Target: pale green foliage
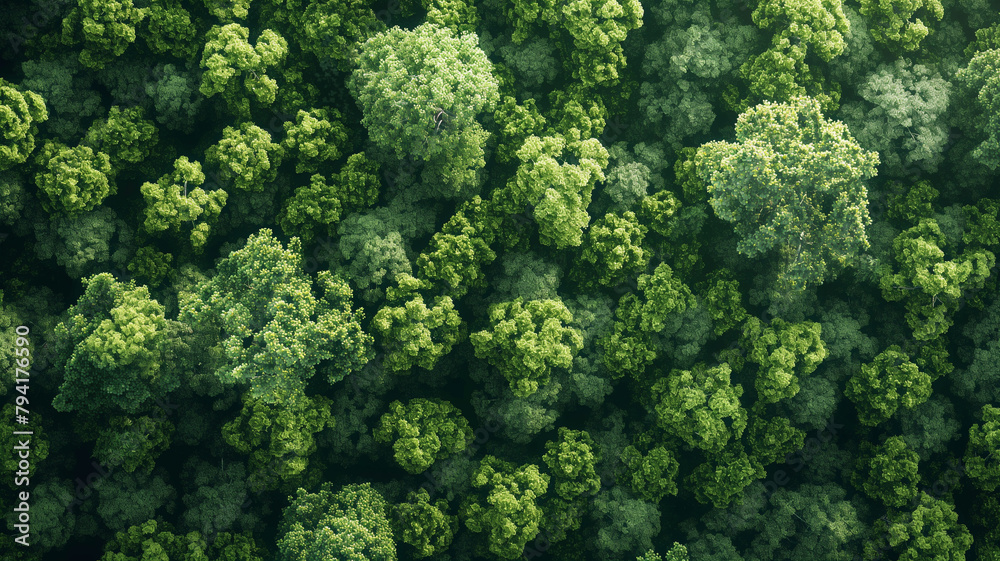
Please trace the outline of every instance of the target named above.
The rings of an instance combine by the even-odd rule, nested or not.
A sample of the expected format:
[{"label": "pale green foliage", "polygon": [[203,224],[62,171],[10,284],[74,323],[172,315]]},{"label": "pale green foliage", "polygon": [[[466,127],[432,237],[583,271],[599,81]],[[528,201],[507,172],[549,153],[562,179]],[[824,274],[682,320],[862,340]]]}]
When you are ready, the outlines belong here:
[{"label": "pale green foliage", "polygon": [[52,406],[61,411],[79,410],[97,413],[116,411],[135,413],[155,399],[176,388],[181,381],[165,362],[167,347],[167,321],[164,317],[164,308],[155,300],[151,299],[147,288],[117,282],[111,274],[103,273],[84,280],[85,292],[69,311],[69,318],[55,327],[54,340],[57,349],[54,362],[63,371],[63,380]]},{"label": "pale green foliage", "polygon": [[788,418],[778,416],[768,417],[757,414],[753,417],[747,434],[753,460],[764,466],[771,464],[787,457],[786,455],[801,449],[805,438],[805,432],[798,428],[792,426]]},{"label": "pale green foliage", "polygon": [[558,441],[546,441],[543,460],[548,467],[553,479],[554,490],[562,499],[571,500],[583,495],[592,495],[600,489],[601,481],[595,470],[595,466],[600,460],[600,454],[592,437],[585,431],[578,431],[560,427],[558,431]]},{"label": "pale green foliage", "polygon": [[485,538],[489,551],[502,559],[515,559],[520,557],[526,544],[538,534],[543,513],[537,502],[547,491],[550,479],[548,475],[540,473],[536,465],[530,464],[517,466],[488,455],[481,460],[472,478],[472,485],[479,492],[462,503],[460,513],[466,527],[471,531],[478,534],[486,533]]},{"label": "pale green foliage", "polygon": [[499,47],[497,52],[507,66],[514,72],[517,79],[517,86],[529,89],[534,89],[553,81],[558,72],[557,62],[554,44],[545,36],[535,36],[519,44],[506,44]]},{"label": "pale green foliage", "polygon": [[774,403],[782,399],[791,398],[799,392],[798,378],[813,373],[828,354],[821,338],[821,324],[812,322],[789,323],[779,318],[772,320],[769,327],[764,327],[758,318],[750,318],[744,326],[744,337],[749,348],[748,359],[760,366],[755,383],[758,399],[765,403]]},{"label": "pale green foliage", "polygon": [[874,446],[867,442],[862,443],[862,453],[856,462],[854,478],[855,487],[862,490],[870,497],[881,502],[889,507],[902,507],[917,495],[920,478],[918,472],[919,455],[908,447],[902,437],[895,436],[887,439],[880,445]]},{"label": "pale green foliage", "polygon": [[135,26],[145,17],[145,11],[136,8],[131,0],[77,0],[77,4],[62,21],[62,43],[72,46],[82,44],[79,54],[79,59],[82,64],[91,68],[100,69],[113,59],[121,55],[136,38]]},{"label": "pale green foliage", "polygon": [[869,245],[864,229],[871,222],[867,207],[867,190],[863,181],[874,176],[878,155],[861,149],[843,124],[823,117],[817,100],[801,97],[789,103],[764,103],[740,115],[736,125],[736,143],[716,141],[705,144],[697,151],[696,162],[698,174],[708,185],[712,205],[718,217],[733,223],[740,240],[736,248],[741,254],[751,257],[776,250],[782,262],[778,278],[778,290],[798,290],[824,282],[828,268],[845,266]]},{"label": "pale green foliage", "polygon": [[984,405],[981,410],[981,423],[973,424],[969,430],[969,441],[964,459],[968,474],[978,488],[991,493],[1000,486],[1000,408]]},{"label": "pale green foliage", "polygon": [[949,105],[950,85],[939,73],[926,66],[898,58],[893,64],[880,66],[859,84],[858,93],[863,100],[844,104],[841,109],[841,115],[860,145],[866,149],[878,152],[882,163],[889,174],[898,175],[909,166],[914,165],[933,173],[944,158],[942,152],[948,139],[948,127],[944,116]]},{"label": "pale green foliage", "polygon": [[250,383],[250,395],[269,404],[281,402],[286,394],[300,392],[321,361],[334,360],[328,377],[331,383],[362,367],[370,356],[371,337],[363,332],[359,324],[363,312],[351,310],[351,291],[345,281],[334,277],[329,271],[320,271],[317,281],[322,296],[314,296],[311,278],[302,270],[301,245],[297,238],[292,238],[287,251],[267,228],[248,238],[246,245],[221,261],[213,278],[199,283],[193,293],[182,294],[180,317],[188,323],[202,324],[220,334],[219,350],[224,358],[215,374],[225,383]]},{"label": "pale green foliage", "polygon": [[[550,136],[544,137],[530,136],[516,153],[520,162],[515,177],[510,181],[501,199],[506,211],[512,213],[521,212],[525,206],[532,205],[534,219],[538,223],[540,243],[561,249],[580,245],[582,241],[582,230],[588,225],[590,217],[585,210],[590,203],[594,186],[605,179],[603,171],[608,165],[609,157],[607,151],[597,139],[590,138],[581,142],[577,150],[571,150],[564,155],[567,143],[561,136]],[[579,161],[575,165],[565,161],[575,155]]]},{"label": "pale green foliage", "polygon": [[729,269],[720,269],[713,272],[710,276],[707,289],[702,292],[704,308],[708,311],[713,323],[713,331],[716,336],[720,336],[741,323],[749,316],[742,304],[742,296],[739,288],[739,284]]},{"label": "pale green foliage", "polygon": [[87,146],[79,145],[72,148],[57,142],[47,140],[36,156],[40,171],[35,176],[35,181],[41,193],[40,202],[45,210],[54,214],[72,215],[93,209],[116,190],[108,155],[100,151],[96,152]]},{"label": "pale green foliage", "polygon": [[205,155],[206,161],[220,167],[220,175],[223,180],[232,182],[234,188],[251,191],[260,192],[265,189],[265,183],[272,181],[276,178],[278,169],[284,154],[280,145],[273,142],[270,133],[249,122],[244,122],[237,128],[226,126],[222,138],[217,144],[210,146]]},{"label": "pale green foliage", "polygon": [[372,324],[382,337],[382,343],[387,352],[383,364],[389,370],[404,373],[416,365],[431,371],[439,359],[448,353],[460,339],[461,318],[455,309],[452,298],[448,296],[435,296],[428,307],[424,296],[415,291],[422,283],[401,272],[397,277],[398,288],[389,290],[393,292],[394,299],[409,299],[394,306],[387,304],[375,314]]},{"label": "pale green foliage", "polygon": [[547,382],[553,368],[570,368],[575,354],[582,349],[582,332],[567,325],[573,320],[572,314],[560,300],[533,300],[525,302],[519,297],[513,301],[491,305],[489,309],[490,329],[477,332],[469,335],[477,357],[486,359],[506,377],[515,396],[525,397],[537,391],[540,384]]},{"label": "pale green foliage", "polygon": [[43,98],[37,93],[17,87],[0,78],[0,138],[4,139],[0,147],[0,172],[27,161],[35,146],[35,138],[38,133],[38,123],[48,120],[48,112]]},{"label": "pale green foliage", "polygon": [[[561,272],[560,267],[533,253],[504,252],[500,258],[500,264],[504,273],[490,283],[495,290],[494,297],[501,301],[514,299],[520,297],[526,300],[553,299],[558,297],[557,290],[560,284]],[[579,319],[574,311],[574,320]]]},{"label": "pale green foliage", "polygon": [[931,393],[931,380],[929,375],[921,371],[898,346],[892,345],[875,357],[873,362],[861,366],[860,370],[851,377],[846,386],[845,395],[853,401],[858,409],[859,420],[865,425],[874,426],[890,418],[901,407],[912,408],[927,400]]},{"label": "pale green foliage", "polygon": [[378,20],[372,8],[363,0],[324,0],[308,2],[304,9],[297,9],[296,3],[288,2],[291,9],[289,15],[292,20],[292,33],[297,37],[302,49],[313,54],[320,62],[321,66],[329,65],[330,69],[345,72],[351,70],[356,54],[356,46],[375,33],[385,29],[385,25]]},{"label": "pale green foliage", "polygon": [[643,555],[638,557],[636,561],[689,561],[689,555],[687,547],[675,541],[672,547],[664,556],[657,554],[654,550],[650,550]]},{"label": "pale green foliage", "polygon": [[346,485],[337,492],[332,492],[332,485],[327,482],[315,493],[309,493],[300,487],[290,505],[285,509],[278,531],[278,546],[279,558],[283,561],[309,561],[323,559],[332,559],[358,561],[396,561],[396,553],[392,530],[387,517],[388,506],[384,498],[367,483]]},{"label": "pale green foliage", "polygon": [[411,31],[395,28],[371,38],[362,45],[357,67],[348,82],[348,87],[362,109],[362,120],[373,142],[384,148],[393,150],[398,158],[409,155],[421,158],[437,171],[436,175],[444,184],[440,188],[446,196],[458,196],[475,182],[475,171],[485,165],[483,146],[487,136],[475,119],[478,113],[491,111],[499,100],[498,85],[488,60],[477,44],[477,37],[471,33],[456,36],[452,30],[426,22]]},{"label": "pale green foliage", "polygon": [[331,414],[331,401],[323,396],[309,397],[297,391],[284,393],[280,405],[270,404],[249,396],[244,396],[242,409],[239,416],[223,426],[221,432],[226,442],[244,454],[250,455],[249,466],[253,475],[248,481],[255,491],[277,488],[279,483],[301,474],[307,469],[310,455],[317,450],[315,434],[328,426],[332,428],[335,422]]},{"label": "pale green foliage", "polygon": [[656,381],[651,390],[657,422],[663,429],[683,439],[689,446],[709,452],[720,452],[730,442],[739,439],[747,425],[747,412],[741,405],[739,398],[744,393],[741,384],[730,384],[730,366],[725,363],[710,368],[700,363],[691,370],[675,370]]},{"label": "pale green foliage", "polygon": [[895,238],[893,246],[898,267],[897,272],[886,271],[879,283],[884,297],[890,301],[905,300],[907,311],[906,318],[915,338],[922,341],[931,340],[947,332],[953,321],[950,315],[957,309],[960,299],[966,290],[982,287],[995,263],[995,255],[986,249],[966,250],[955,259],[945,260],[945,251],[941,248],[947,246],[947,239],[935,219],[922,219],[918,225],[904,231]]},{"label": "pale green foliage", "polygon": [[182,156],[174,161],[174,171],[161,177],[156,183],[145,182],[140,189],[146,204],[144,228],[146,232],[153,234],[164,231],[169,231],[174,235],[190,228],[189,242],[196,251],[200,251],[207,241],[211,225],[221,212],[228,197],[227,192],[221,189],[206,191],[200,187],[206,181],[200,162],[188,160],[187,156]]},{"label": "pale green foliage", "polygon": [[895,51],[913,51],[918,49],[921,41],[930,31],[922,19],[914,16],[919,15],[941,21],[945,13],[940,0],[861,0],[859,12],[871,22],[870,32],[876,41]]},{"label": "pale green foliage", "polygon": [[451,544],[459,525],[457,516],[447,514],[448,508],[447,500],[439,499],[431,504],[428,491],[422,487],[419,491],[408,493],[407,502],[397,504],[392,507],[397,535],[401,541],[410,545],[415,549],[414,556],[420,558],[444,553]]},{"label": "pale green foliage", "polygon": [[395,461],[410,473],[418,474],[427,470],[435,461],[463,451],[472,440],[472,430],[461,412],[449,402],[435,399],[414,398],[408,401],[405,405],[398,401],[393,401],[389,406],[389,411],[381,417],[380,425],[373,430],[375,440],[384,443],[392,441]]},{"label": "pale green foliage", "polygon": [[200,90],[207,98],[221,94],[227,108],[235,114],[244,118],[250,118],[250,95],[263,106],[268,106],[275,102],[279,84],[268,72],[274,73],[280,67],[288,53],[287,41],[271,29],[262,30],[254,46],[248,42],[249,30],[235,22],[222,26],[213,26],[205,35],[206,41],[200,64],[204,70]]}]

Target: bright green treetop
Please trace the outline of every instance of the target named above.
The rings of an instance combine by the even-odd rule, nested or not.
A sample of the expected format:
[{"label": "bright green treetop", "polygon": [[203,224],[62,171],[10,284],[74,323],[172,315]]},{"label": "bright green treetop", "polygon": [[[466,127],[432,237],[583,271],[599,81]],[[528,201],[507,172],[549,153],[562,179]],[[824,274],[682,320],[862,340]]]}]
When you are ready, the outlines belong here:
[{"label": "bright green treetop", "polygon": [[875,558],[887,552],[901,560],[942,561],[960,561],[966,559],[966,553],[972,545],[973,539],[965,525],[958,522],[958,516],[953,505],[941,499],[933,498],[924,492],[920,492],[918,502],[913,510],[891,515],[886,519],[878,519],[871,530],[876,539],[864,542],[865,558]]},{"label": "bright green treetop", "polygon": [[702,364],[697,365],[691,370],[674,370],[668,375],[658,380],[651,389],[657,422],[665,430],[680,437],[690,446],[710,452],[719,452],[730,442],[739,438],[747,425],[747,412],[741,405],[739,398],[743,392],[742,385],[730,383],[730,366],[724,363],[710,368]]},{"label": "bright green treetop", "polygon": [[452,298],[448,296],[436,296],[428,300],[416,290],[427,285],[406,274],[398,274],[397,287],[389,289],[394,297],[409,298],[396,305],[386,305],[377,312],[371,325],[382,335],[382,343],[387,352],[383,363],[386,368],[393,371],[403,373],[415,366],[431,370],[442,356],[446,355],[462,337],[462,321],[454,306]]},{"label": "bright green treetop", "polygon": [[47,140],[36,156],[36,160],[41,169],[35,176],[35,180],[41,193],[40,201],[44,209],[51,213],[60,213],[70,215],[92,210],[96,207],[108,196],[116,191],[112,169],[108,155],[100,151],[94,151],[89,146],[79,145],[72,148],[57,142]]},{"label": "bright green treetop", "polygon": [[35,138],[38,133],[38,123],[48,120],[48,112],[43,98],[36,93],[15,86],[0,78],[0,136],[3,140],[0,144],[0,172],[27,161],[35,146]]},{"label": "bright green treetop", "polygon": [[136,8],[131,0],[77,0],[77,4],[62,21],[62,42],[67,45],[82,45],[79,55],[80,62],[89,68],[100,69],[116,57],[121,56],[136,39],[136,25],[146,16],[145,11]]},{"label": "bright green treetop", "polygon": [[568,326],[574,317],[562,301],[552,299],[524,301],[518,297],[515,301],[491,305],[489,309],[490,328],[469,335],[477,357],[487,359],[493,366],[497,367],[508,381],[514,394],[520,397],[526,397],[538,390],[539,385],[547,382],[553,368],[570,368],[575,354],[582,349],[583,340],[581,331]]},{"label": "bright green treetop", "polygon": [[1000,408],[985,404],[981,410],[983,422],[972,425],[969,430],[969,441],[964,459],[967,471],[976,486],[984,491],[993,492],[1000,484]]},{"label": "bright green treetop", "polygon": [[117,173],[128,169],[146,159],[156,148],[158,140],[158,130],[152,122],[144,118],[144,112],[141,106],[123,109],[116,105],[111,107],[107,119],[95,121],[86,134],[83,143],[108,154],[111,165]]},{"label": "bright green treetop", "polygon": [[300,487],[290,505],[285,508],[278,530],[278,551],[280,561],[315,561],[332,559],[358,561],[396,561],[396,553],[392,530],[387,516],[388,506],[382,495],[368,484],[348,484],[334,494],[331,483],[326,482],[313,494]]},{"label": "bright green treetop", "polygon": [[267,73],[275,74],[287,55],[288,47],[286,40],[271,29],[262,30],[254,46],[249,43],[249,29],[237,23],[230,23],[223,26],[213,26],[205,35],[206,41],[200,64],[203,71],[200,92],[209,98],[220,93],[229,110],[244,118],[250,118],[250,96],[263,106],[268,106],[275,102],[279,83]]},{"label": "bright green treetop", "polygon": [[826,119],[820,111],[819,102],[800,96],[789,103],[764,103],[741,114],[736,125],[736,143],[713,141],[699,148],[696,158],[698,174],[708,185],[712,205],[718,217],[733,223],[740,240],[737,246],[739,253],[750,257],[776,251],[783,262],[778,277],[778,289],[797,290],[823,282],[830,267],[847,265],[869,245],[865,229],[870,222],[867,190],[863,181],[874,176],[878,155],[861,149],[842,123]]},{"label": "bright green treetop", "polygon": [[382,416],[380,424],[373,432],[377,442],[393,442],[394,456],[396,460],[406,471],[416,474],[424,472],[438,459],[442,459],[464,450],[472,440],[472,431],[462,413],[449,402],[436,399],[414,398],[403,404],[397,400],[389,404],[389,411]]},{"label": "bright green treetop", "polygon": [[862,365],[860,369],[847,383],[845,394],[857,407],[860,421],[865,425],[874,426],[890,418],[901,407],[912,408],[927,400],[931,393],[931,379],[929,375],[921,371],[898,346],[892,345],[880,354],[870,363]]},{"label": "bright green treetop", "polygon": [[923,17],[941,20],[944,14],[942,3],[938,0],[861,0],[860,13],[870,21],[869,29],[874,39],[894,51],[913,51],[918,49],[921,41],[931,32],[920,17],[913,18],[919,12]]},{"label": "bright green treetop", "polygon": [[234,188],[259,192],[265,190],[265,183],[272,181],[277,177],[277,169],[283,158],[284,152],[280,145],[273,142],[270,133],[249,122],[244,122],[237,128],[226,126],[222,138],[217,144],[210,146],[206,152],[206,161],[220,167],[220,175],[223,180],[231,181]]},{"label": "bright green treetop", "polygon": [[[448,166],[457,169],[478,169],[484,165],[481,128],[475,119],[479,113],[491,111],[499,99],[498,86],[489,61],[478,45],[476,34],[457,35],[450,29],[426,23],[412,30],[396,27],[372,37],[362,45],[357,67],[347,84],[362,110],[362,121],[376,145],[393,150],[399,159],[409,154],[432,164],[458,157],[461,161],[449,161]],[[462,174],[451,186],[451,196],[458,194],[470,179]]]},{"label": "bright green treetop", "polygon": [[897,266],[887,272],[880,279],[882,294],[888,301],[905,300],[907,310],[906,317],[915,338],[921,341],[928,341],[946,333],[953,322],[951,315],[958,308],[960,299],[966,290],[982,287],[995,263],[994,253],[984,249],[975,250],[967,249],[954,259],[946,260],[943,247],[947,247],[947,239],[936,220],[928,218],[920,220],[919,224],[900,233],[893,242]]},{"label": "bright green treetop", "polygon": [[472,486],[480,491],[462,504],[460,514],[467,528],[477,534],[487,533],[485,539],[488,550],[501,559],[515,559],[521,557],[525,545],[538,534],[543,515],[537,501],[545,494],[549,484],[549,476],[539,472],[538,467],[532,464],[517,466],[488,455],[481,460],[472,478]]},{"label": "bright green treetop", "polygon": [[600,455],[596,444],[587,431],[578,431],[560,427],[558,431],[558,440],[545,442],[546,452],[542,459],[548,467],[554,482],[554,490],[562,499],[571,500],[580,496],[594,494],[600,487],[601,481],[595,470],[596,463],[600,461]]},{"label": "bright green treetop", "polygon": [[758,318],[750,318],[744,326],[744,337],[749,346],[748,359],[760,366],[755,383],[759,400],[765,403],[773,403],[793,396],[799,392],[799,377],[812,374],[827,355],[825,346],[821,338],[821,324],[814,322],[789,323],[779,318],[772,320],[769,327],[764,327]]},{"label": "bright green treetop", "polygon": [[302,269],[301,245],[298,238],[292,238],[286,250],[269,229],[264,229],[249,238],[243,248],[233,252],[218,264],[216,276],[198,284],[194,292],[182,294],[180,317],[182,321],[205,325],[218,330],[224,361],[215,374],[225,383],[250,383],[250,395],[270,404],[280,403],[289,392],[301,391],[321,361],[333,360],[329,382],[337,382],[350,372],[360,369],[370,357],[372,338],[363,332],[359,323],[362,313],[351,309],[351,290],[345,281],[334,277],[329,271],[320,271],[317,281],[321,295],[317,298],[312,289],[312,280]]},{"label": "bright green treetop", "polygon": [[146,203],[144,229],[151,234],[164,231],[177,235],[183,230],[190,230],[189,242],[196,251],[201,249],[207,241],[211,225],[220,214],[228,198],[228,193],[221,189],[206,191],[200,187],[206,181],[200,162],[188,160],[187,156],[182,156],[174,161],[174,171],[161,177],[156,183],[146,182],[139,188]]},{"label": "bright green treetop", "polygon": [[85,292],[68,312],[69,317],[55,328],[54,339],[57,349],[54,362],[63,371],[63,380],[53,405],[59,411],[81,410],[96,413],[114,411],[137,413],[152,400],[161,397],[179,386],[180,381],[176,373],[171,371],[165,359],[168,348],[167,327],[163,306],[151,298],[147,288],[119,282],[109,273],[102,273],[83,280]]}]

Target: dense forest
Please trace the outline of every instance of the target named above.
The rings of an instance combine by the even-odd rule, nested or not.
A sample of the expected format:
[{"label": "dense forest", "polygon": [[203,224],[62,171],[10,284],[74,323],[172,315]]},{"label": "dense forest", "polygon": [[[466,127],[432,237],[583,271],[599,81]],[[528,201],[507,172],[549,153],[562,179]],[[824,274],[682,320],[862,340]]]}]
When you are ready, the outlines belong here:
[{"label": "dense forest", "polygon": [[3,561],[475,561],[524,559],[638,561],[1000,561],[1000,293],[995,255],[1000,235],[1000,3],[988,0],[10,0],[0,16],[0,338],[4,530],[0,551]]}]

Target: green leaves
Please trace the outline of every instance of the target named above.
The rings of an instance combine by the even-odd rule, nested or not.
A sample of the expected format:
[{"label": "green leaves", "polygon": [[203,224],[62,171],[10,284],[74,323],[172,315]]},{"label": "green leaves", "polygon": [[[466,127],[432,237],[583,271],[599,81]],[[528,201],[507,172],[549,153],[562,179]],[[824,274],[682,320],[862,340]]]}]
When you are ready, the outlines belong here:
[{"label": "green leaves", "polygon": [[167,347],[167,321],[164,317],[164,308],[150,297],[147,288],[118,282],[107,272],[84,279],[85,292],[69,311],[69,318],[55,328],[55,340],[58,350],[55,362],[64,371],[63,380],[53,404],[58,411],[79,410],[98,414],[116,411],[135,414],[152,400],[176,388],[181,382],[165,363]]},{"label": "green leaves", "polygon": [[902,507],[917,495],[920,479],[918,471],[918,454],[907,446],[902,437],[896,436],[887,439],[881,445],[873,446],[867,442],[863,444],[863,452],[857,461],[854,478],[855,486],[861,489],[870,497],[881,502],[889,507]]},{"label": "green leaves", "polygon": [[293,121],[288,121],[283,124],[287,135],[281,144],[288,154],[294,154],[296,161],[295,173],[311,173],[316,171],[323,163],[336,161],[340,157],[347,140],[347,130],[341,120],[341,115],[338,110],[319,109],[299,110]]},{"label": "green leaves", "polygon": [[249,30],[235,22],[222,26],[213,26],[206,34],[206,41],[200,64],[204,70],[200,90],[207,98],[221,94],[229,110],[245,119],[250,118],[250,96],[265,107],[275,102],[278,87],[277,81],[267,74],[281,65],[288,52],[288,46],[286,40],[268,28],[261,32],[255,45],[248,43]]},{"label": "green leaves", "polygon": [[873,362],[862,365],[859,372],[855,373],[847,383],[844,394],[853,401],[858,409],[859,420],[865,425],[874,426],[890,418],[901,407],[912,408],[928,399],[931,393],[931,380],[929,375],[920,371],[896,345],[892,345],[875,357]]},{"label": "green leaves", "polygon": [[77,0],[77,4],[62,21],[62,42],[68,46],[83,44],[79,54],[80,63],[90,68],[101,69],[115,58],[121,55],[136,38],[135,26],[145,17],[145,11],[136,8],[131,0]]},{"label": "green leaves", "polygon": [[87,146],[81,145],[71,148],[57,142],[47,141],[35,159],[42,170],[34,176],[41,194],[41,204],[47,212],[71,215],[93,209],[116,190],[109,158],[104,152],[96,152]]},{"label": "green leaves", "polygon": [[328,481],[315,493],[310,493],[299,487],[292,502],[284,511],[279,530],[278,550],[282,559],[289,561],[308,561],[322,559],[350,559],[354,561],[396,561],[396,554],[392,531],[387,516],[387,505],[385,499],[367,483],[346,485],[337,492],[332,492],[332,486]]},{"label": "green leaves", "polygon": [[969,428],[969,441],[964,460],[968,474],[978,488],[988,492],[993,492],[1000,484],[1000,408],[989,405],[984,405],[981,410],[982,421]]},{"label": "green leaves", "polygon": [[592,272],[598,284],[606,286],[615,286],[635,274],[644,271],[651,255],[642,246],[646,230],[639,222],[635,214],[629,210],[622,215],[608,214],[594,223],[588,230],[581,255],[582,266]]},{"label": "green leaves", "polygon": [[382,336],[382,343],[387,352],[383,364],[390,370],[404,373],[416,365],[428,370],[433,369],[439,358],[447,354],[460,339],[462,322],[451,298],[447,296],[435,296],[428,307],[423,295],[405,289],[406,280],[402,280],[398,291],[411,294],[408,300],[397,306],[386,305],[377,312],[371,323]]},{"label": "green leaves", "polygon": [[543,459],[549,469],[554,481],[554,491],[565,500],[572,500],[583,495],[594,494],[600,489],[601,481],[595,470],[596,463],[600,461],[600,456],[594,441],[586,431],[570,430],[561,426],[558,431],[558,440],[545,442],[546,452]]},{"label": "green leaves", "polygon": [[666,495],[676,495],[678,491],[676,480],[679,468],[679,463],[674,454],[663,446],[656,446],[644,455],[634,446],[629,445],[622,451],[621,458],[627,469],[626,479],[633,493],[651,503],[658,504]]},{"label": "green leaves", "polygon": [[691,370],[672,370],[668,376],[660,378],[651,389],[657,422],[661,428],[681,438],[690,446],[709,452],[721,452],[724,447],[741,436],[747,424],[747,412],[741,406],[739,399],[743,392],[741,384],[730,385],[730,366],[724,363],[710,368],[702,364],[697,365]]},{"label": "green leaves", "polygon": [[15,86],[0,78],[0,137],[3,141],[0,145],[0,172],[27,161],[35,146],[35,138],[38,133],[38,123],[48,120],[48,112],[43,98],[36,93]]},{"label": "green leaves", "polygon": [[742,114],[736,124],[736,143],[714,141],[700,147],[696,157],[698,175],[707,183],[713,209],[720,218],[733,223],[739,239],[738,252],[749,257],[776,251],[783,262],[778,275],[778,290],[801,290],[808,286],[822,283],[831,267],[844,267],[869,245],[864,229],[871,222],[867,207],[867,190],[862,180],[874,177],[879,155],[861,150],[843,124],[823,118],[817,100],[801,97],[789,103],[778,104],[766,102]]},{"label": "green leaves", "polygon": [[472,476],[472,486],[479,490],[478,494],[465,500],[459,510],[467,528],[474,533],[486,533],[485,539],[488,550],[501,559],[515,559],[521,556],[526,544],[538,534],[543,514],[537,503],[547,490],[550,477],[539,472],[537,466],[530,464],[518,466],[487,455]]},{"label": "green leaves", "polygon": [[966,553],[973,543],[973,539],[966,526],[958,522],[958,514],[954,511],[954,506],[940,499],[933,498],[924,492],[920,492],[918,501],[913,510],[885,517],[876,521],[873,528],[873,534],[878,538],[865,543],[864,553],[866,558],[881,555],[880,550],[890,549],[893,555],[898,555],[900,559],[918,559],[930,561],[958,561],[966,558]]},{"label": "green leaves", "polygon": [[[499,100],[498,83],[493,76],[490,63],[478,45],[475,34],[456,35],[449,29],[426,23],[413,30],[394,28],[371,38],[362,45],[357,67],[348,82],[348,87],[362,109],[362,122],[377,145],[395,152],[398,159],[410,154],[440,168],[437,175],[445,180],[444,195],[454,197],[476,182],[474,171],[484,165],[483,146],[486,136],[474,118],[482,111],[491,111]],[[473,170],[472,176],[462,170]]]},{"label": "green leaves", "polygon": [[422,488],[416,492],[409,492],[407,502],[394,505],[392,509],[397,534],[403,542],[415,547],[414,556],[420,558],[443,553],[447,550],[459,525],[457,516],[447,514],[448,506],[447,501],[440,499],[431,504],[428,491]]},{"label": "green leaves", "polygon": [[937,222],[932,219],[922,219],[919,224],[900,233],[893,242],[898,271],[894,273],[888,271],[879,280],[883,296],[890,301],[905,299],[907,311],[906,319],[913,331],[914,338],[921,341],[928,341],[946,333],[953,322],[950,314],[957,309],[959,300],[966,289],[982,287],[995,263],[995,255],[986,249],[974,250],[967,249],[956,259],[946,260],[943,248],[946,244],[946,239]]},{"label": "green leaves", "polygon": [[206,151],[206,161],[220,167],[220,175],[224,180],[232,182],[234,188],[257,192],[264,191],[266,182],[274,181],[277,175],[277,169],[284,156],[281,146],[271,141],[271,134],[250,122],[243,122],[239,128],[225,126],[222,139]]},{"label": "green leaves", "polygon": [[206,191],[200,187],[205,181],[200,162],[188,160],[187,156],[182,156],[174,161],[174,171],[161,177],[156,183],[145,183],[139,188],[146,203],[144,228],[148,233],[153,234],[163,231],[169,231],[175,235],[185,228],[185,223],[191,223],[189,241],[194,250],[199,252],[207,241],[211,225],[220,214],[228,198],[227,192],[221,189]]},{"label": "green leaves", "polygon": [[405,406],[400,401],[393,401],[389,407],[389,411],[382,416],[380,424],[373,432],[377,442],[393,442],[394,456],[397,462],[407,471],[414,474],[422,473],[430,467],[435,460],[442,459],[465,449],[472,440],[472,431],[468,423],[459,410],[447,401],[416,398],[409,400]]},{"label": "green leaves", "polygon": [[572,314],[560,300],[533,300],[526,302],[517,297],[514,301],[491,305],[489,309],[490,329],[471,334],[470,338],[477,357],[487,359],[493,366],[497,367],[509,382],[511,390],[516,396],[525,397],[537,391],[540,384],[546,383],[553,368],[570,368],[574,355],[583,347],[582,332],[566,325],[573,320]]},{"label": "green leaves", "polygon": [[300,241],[292,237],[287,251],[267,228],[248,238],[246,245],[219,263],[216,274],[212,279],[199,283],[194,292],[182,296],[180,316],[186,321],[204,325],[217,331],[221,337],[219,347],[225,360],[215,374],[225,383],[249,383],[251,396],[270,404],[279,403],[290,393],[300,392],[321,361],[332,360],[330,382],[335,382],[364,365],[370,356],[372,339],[360,327],[361,312],[351,311],[351,290],[344,280],[333,277],[328,270],[318,274],[319,297],[312,292],[312,280],[302,271]]},{"label": "green leaves", "polygon": [[913,51],[919,48],[921,40],[927,36],[930,31],[920,17],[914,18],[918,12],[925,17],[941,20],[944,14],[942,3],[938,0],[861,0],[860,13],[871,21],[870,30],[874,39],[894,51]]},{"label": "green leaves", "polygon": [[814,371],[828,354],[821,338],[821,324],[813,322],[804,322],[792,324],[778,318],[773,319],[769,327],[764,328],[758,318],[750,318],[744,328],[743,336],[749,349],[748,359],[760,365],[755,384],[759,401],[765,403],[775,403],[780,400],[790,398],[799,392],[798,378]]}]

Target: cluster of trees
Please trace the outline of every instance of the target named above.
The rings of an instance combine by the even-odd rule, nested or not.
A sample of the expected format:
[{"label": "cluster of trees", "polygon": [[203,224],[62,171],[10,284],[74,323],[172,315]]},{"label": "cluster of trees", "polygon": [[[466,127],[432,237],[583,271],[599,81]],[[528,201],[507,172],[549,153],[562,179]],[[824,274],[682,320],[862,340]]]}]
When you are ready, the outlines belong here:
[{"label": "cluster of trees", "polygon": [[[30,548],[0,535],[0,549],[13,560],[508,560],[538,557],[650,561],[919,560],[1000,559],[1000,301],[996,262],[1000,233],[1000,5],[990,0],[572,0],[267,0],[22,0],[6,8],[0,31],[0,314],[1,396],[12,392],[15,326],[30,326],[32,454]],[[12,479],[0,503],[12,530]],[[11,450],[15,431],[8,420],[0,438]]]}]

